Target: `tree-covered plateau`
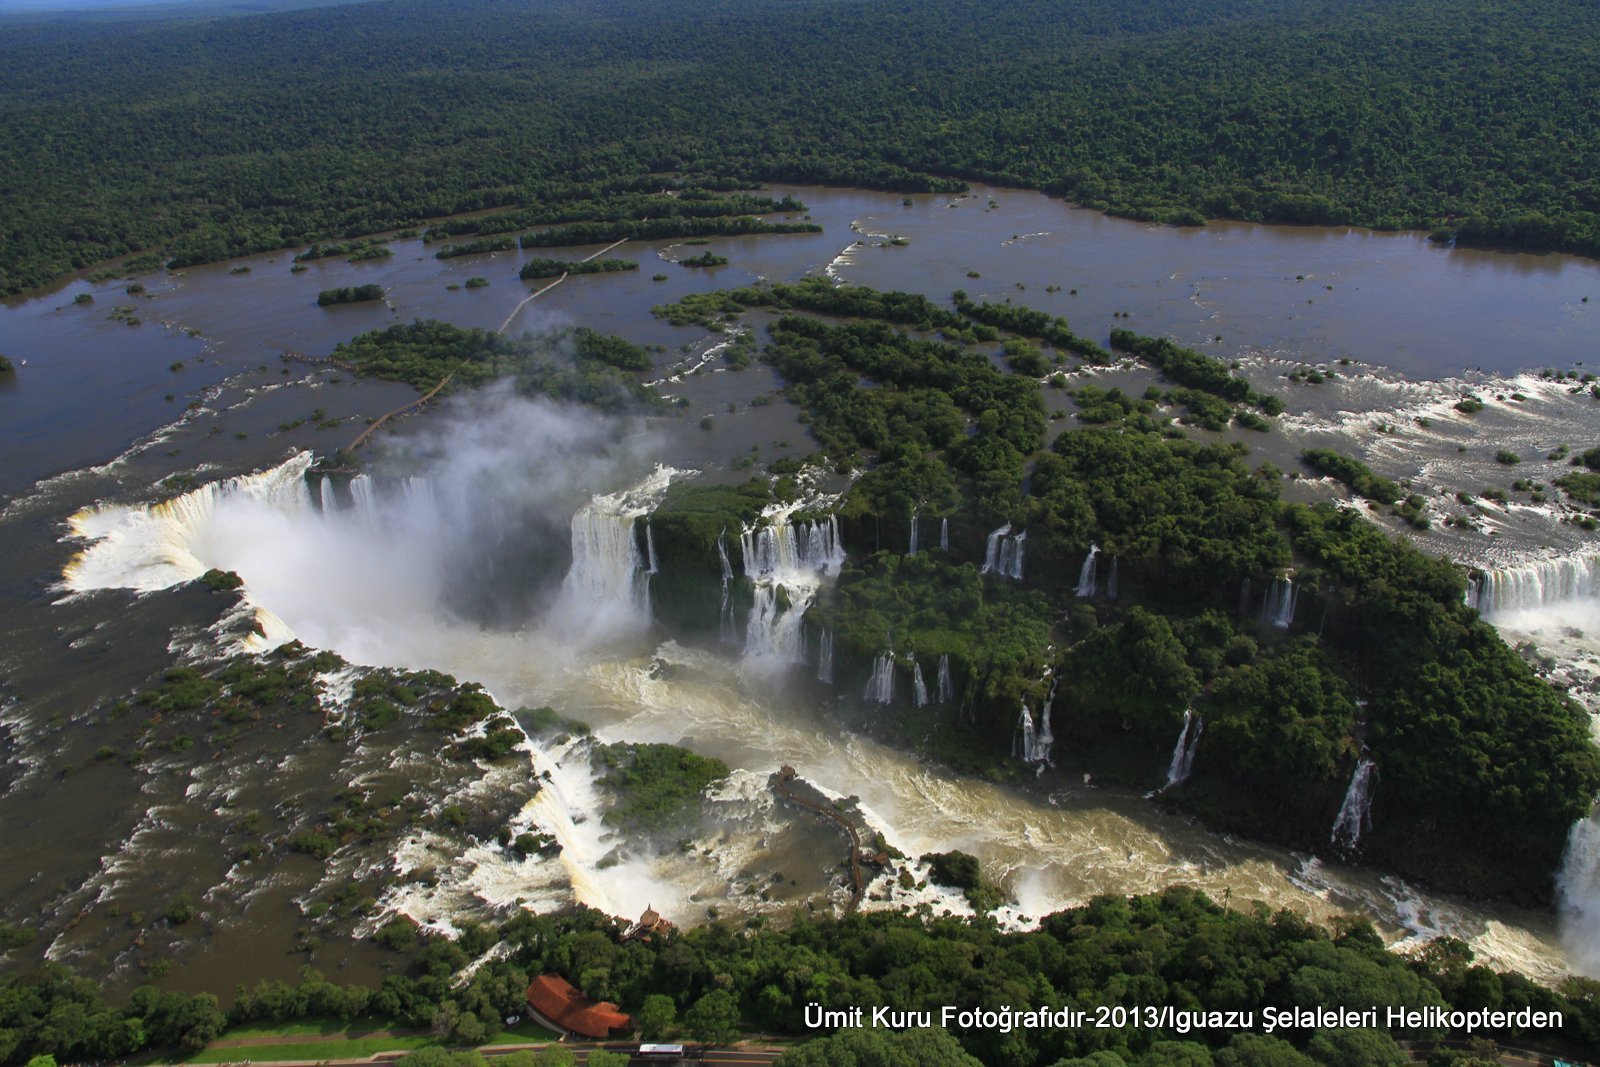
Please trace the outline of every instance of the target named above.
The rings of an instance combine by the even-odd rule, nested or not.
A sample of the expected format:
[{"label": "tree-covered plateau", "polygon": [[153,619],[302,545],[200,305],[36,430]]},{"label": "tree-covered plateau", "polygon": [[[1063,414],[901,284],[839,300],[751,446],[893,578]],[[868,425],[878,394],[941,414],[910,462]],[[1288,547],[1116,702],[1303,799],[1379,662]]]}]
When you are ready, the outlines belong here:
[{"label": "tree-covered plateau", "polygon": [[[774,311],[761,357],[780,373],[820,449],[815,459],[855,478],[836,510],[850,559],[805,617],[807,626],[832,632],[834,672],[842,688],[858,687],[883,654],[930,677],[945,658],[957,692],[952,704],[864,716],[862,728],[891,732],[967,772],[1013,774],[1019,704],[1039,710],[1052,692],[1057,759],[1070,767],[1146,789],[1162,786],[1188,711],[1206,723],[1191,777],[1163,792],[1163,802],[1197,813],[1210,824],[1327,855],[1351,848],[1330,834],[1360,759],[1375,761],[1380,778],[1358,854],[1434,885],[1531,901],[1547,901],[1569,830],[1600,790],[1600,760],[1579,707],[1540,679],[1464,601],[1465,570],[1387,534],[1348,507],[1285,505],[1277,468],[1252,464],[1246,446],[1189,437],[1191,393],[1279,410],[1216,360],[1159,340],[1120,333],[1115,343],[1196,388],[1154,389],[1141,401],[1085,386],[1083,427],[1049,436],[1039,380],[1015,369],[1015,338],[918,296],[809,282],[693,295],[656,310],[664,319],[725,324],[747,307]],[[653,530],[664,568],[716,591],[718,534],[740,575],[738,531],[751,522],[751,503],[725,489],[683,490],[664,501]],[[982,572],[991,533],[1005,527],[1027,535],[1024,580]],[[1376,497],[1399,495],[1359,464],[1330,453],[1306,457]],[[1079,568],[1092,549],[1099,554],[1100,582],[1082,596]],[[1288,619],[1267,618],[1266,598],[1294,590]],[[1008,323],[1039,335],[1043,327],[1023,308]],[[716,612],[688,597],[701,628],[715,626]],[[913,516],[921,525],[923,552],[906,556]],[[948,524],[950,550],[937,549],[929,531]],[[1071,357],[1048,345],[1038,357],[1053,366]]]},{"label": "tree-covered plateau", "polygon": [[[0,97],[9,133],[0,146],[0,188],[5,191],[0,294],[17,293],[111,256],[157,252],[177,265],[371,234],[450,215],[497,210],[559,216],[561,203],[595,198],[594,189],[659,194],[669,172],[718,186],[758,180],[837,183],[903,191],[959,190],[968,179],[1042,189],[1121,215],[1191,225],[1213,218],[1436,230],[1441,241],[1600,254],[1600,141],[1590,102],[1600,90],[1600,10],[1579,0],[1403,0],[1379,5],[1305,0],[1086,2],[927,0],[910,9],[868,0],[801,0],[797,3],[674,0],[618,11],[597,1],[533,7],[507,0],[392,1],[226,19],[12,23],[0,41]],[[861,41],[871,41],[875,62],[861,62]]]}]

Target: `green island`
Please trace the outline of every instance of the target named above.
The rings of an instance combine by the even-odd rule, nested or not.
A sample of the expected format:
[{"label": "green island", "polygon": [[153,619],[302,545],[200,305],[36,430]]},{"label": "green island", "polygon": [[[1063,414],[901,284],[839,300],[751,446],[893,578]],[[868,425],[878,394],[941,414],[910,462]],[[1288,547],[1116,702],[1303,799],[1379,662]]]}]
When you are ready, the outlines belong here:
[{"label": "green island", "polygon": [[584,274],[607,273],[638,270],[638,261],[618,258],[605,257],[600,259],[573,261],[545,258],[535,258],[524,263],[519,272],[521,280],[530,280],[557,277],[566,274]]},{"label": "green island", "polygon": [[357,286],[332,288],[320,291],[316,302],[320,306],[330,306],[344,304],[380,301],[384,298],[383,286],[374,283]]}]

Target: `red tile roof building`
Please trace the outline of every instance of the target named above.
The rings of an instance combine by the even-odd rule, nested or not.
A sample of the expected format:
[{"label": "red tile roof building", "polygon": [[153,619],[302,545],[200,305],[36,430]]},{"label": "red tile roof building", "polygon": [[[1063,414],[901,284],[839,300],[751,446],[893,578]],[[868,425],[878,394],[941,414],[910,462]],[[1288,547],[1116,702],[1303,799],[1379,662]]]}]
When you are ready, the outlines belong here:
[{"label": "red tile roof building", "polygon": [[620,1012],[615,1004],[590,1000],[558,975],[543,975],[534,979],[526,991],[526,1001],[540,1022],[554,1029],[568,1031],[593,1039],[605,1039],[615,1031],[632,1031],[633,1023],[629,1016]]}]

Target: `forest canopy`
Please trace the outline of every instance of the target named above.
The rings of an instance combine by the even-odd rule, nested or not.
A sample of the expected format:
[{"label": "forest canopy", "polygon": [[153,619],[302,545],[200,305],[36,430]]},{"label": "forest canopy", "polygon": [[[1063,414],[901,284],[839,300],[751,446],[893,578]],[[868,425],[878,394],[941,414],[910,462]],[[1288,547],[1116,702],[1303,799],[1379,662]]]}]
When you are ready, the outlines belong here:
[{"label": "forest canopy", "polygon": [[[10,135],[0,147],[0,188],[6,191],[0,294],[20,292],[110,256],[156,252],[180,266],[317,241],[340,241],[454,214],[501,209],[514,214],[489,229],[540,220],[607,221],[600,212],[561,207],[597,199],[596,187],[654,195],[675,171],[721,189],[755,181],[830,182],[910,192],[960,189],[968,179],[1043,189],[1118,215],[1192,225],[1210,217],[1436,230],[1440,240],[1600,254],[1600,137],[1589,104],[1600,89],[1600,10],[1576,0],[1405,0],[1377,6],[1302,0],[1051,4],[1041,0],[927,0],[910,8],[864,0],[664,2],[626,10],[591,1],[533,8],[505,0],[390,1],[241,18],[12,24],[0,41],[0,98]],[[860,62],[860,42],[871,41],[877,62]]]}]

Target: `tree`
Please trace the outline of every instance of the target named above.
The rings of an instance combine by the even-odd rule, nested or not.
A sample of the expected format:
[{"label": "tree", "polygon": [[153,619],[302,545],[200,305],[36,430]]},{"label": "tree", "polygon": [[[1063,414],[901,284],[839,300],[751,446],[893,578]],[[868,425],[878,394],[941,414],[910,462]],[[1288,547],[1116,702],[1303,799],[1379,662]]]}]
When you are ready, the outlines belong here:
[{"label": "tree", "polygon": [[631,1059],[626,1053],[597,1049],[588,1053],[587,1060],[588,1067],[627,1067]]},{"label": "tree", "polygon": [[562,1045],[550,1044],[541,1049],[534,1057],[535,1067],[576,1067],[576,1058],[572,1051]]},{"label": "tree", "polygon": [[716,989],[701,997],[686,1013],[685,1022],[689,1030],[697,1039],[710,1043],[726,1043],[736,1034],[740,1016],[738,1003],[730,993],[724,990]]},{"label": "tree", "polygon": [[786,1051],[775,1062],[775,1067],[949,1067],[980,1067],[980,1061],[968,1054],[948,1031],[941,1029],[923,1029],[892,1033],[874,1029],[853,1029],[841,1031],[831,1036],[810,1041]]},{"label": "tree", "polygon": [[651,1040],[661,1036],[675,1023],[677,1016],[676,1005],[672,998],[663,994],[651,994],[645,998],[639,1010],[634,1017],[645,1037]]}]

